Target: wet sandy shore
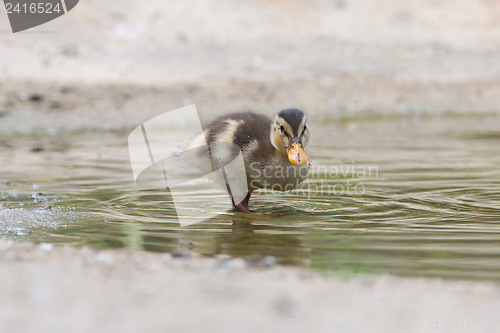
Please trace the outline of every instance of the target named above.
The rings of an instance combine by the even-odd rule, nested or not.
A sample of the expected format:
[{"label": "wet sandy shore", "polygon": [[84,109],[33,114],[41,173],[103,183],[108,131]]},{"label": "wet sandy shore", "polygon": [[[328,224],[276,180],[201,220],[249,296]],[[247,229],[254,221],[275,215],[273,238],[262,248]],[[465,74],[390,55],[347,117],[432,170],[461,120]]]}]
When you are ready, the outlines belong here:
[{"label": "wet sandy shore", "polygon": [[327,276],[297,268],[258,265],[253,267],[241,259],[215,258],[176,258],[169,254],[160,254],[122,251],[97,251],[86,248],[56,247],[46,244],[18,243],[2,240],[0,247],[0,332],[195,332],[202,328],[220,332],[492,332],[500,323],[497,313],[500,303],[500,288],[494,284],[385,276],[361,277],[344,280],[334,275]]},{"label": "wet sandy shore", "polygon": [[436,117],[449,116],[476,116],[498,114],[497,97],[500,93],[500,83],[493,81],[480,81],[476,82],[432,84],[404,83],[391,80],[375,80],[364,77],[318,77],[309,78],[292,78],[267,81],[237,80],[219,80],[203,83],[182,83],[158,86],[144,86],[129,84],[98,84],[18,82],[14,85],[0,84],[0,140],[15,136],[55,137],[59,134],[114,131],[130,131],[138,125],[156,116],[194,103],[203,122],[224,113],[250,109],[270,114],[287,107],[299,107],[307,112],[311,122],[333,121],[338,122],[394,117],[411,118],[426,116]]}]

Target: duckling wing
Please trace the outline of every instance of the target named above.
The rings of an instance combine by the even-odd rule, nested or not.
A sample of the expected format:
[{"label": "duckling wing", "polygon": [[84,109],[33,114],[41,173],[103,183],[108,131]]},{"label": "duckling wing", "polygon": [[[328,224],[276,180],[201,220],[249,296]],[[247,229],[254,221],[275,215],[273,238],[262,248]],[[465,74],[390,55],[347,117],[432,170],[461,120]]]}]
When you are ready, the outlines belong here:
[{"label": "duckling wing", "polygon": [[264,115],[251,112],[244,112],[240,113],[235,113],[223,116],[216,119],[209,125],[206,131],[206,138],[210,148],[211,156],[216,166],[223,166],[231,162],[241,151],[245,159],[257,150],[265,151],[273,148],[270,142],[270,133],[271,119]]}]

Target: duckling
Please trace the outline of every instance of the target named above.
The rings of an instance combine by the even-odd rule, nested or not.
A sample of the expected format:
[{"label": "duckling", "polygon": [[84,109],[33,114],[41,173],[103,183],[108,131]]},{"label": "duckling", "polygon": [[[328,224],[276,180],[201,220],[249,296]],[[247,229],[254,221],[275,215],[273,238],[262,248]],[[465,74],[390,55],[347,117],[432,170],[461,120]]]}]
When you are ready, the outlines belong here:
[{"label": "duckling", "polygon": [[217,118],[206,127],[203,134],[208,145],[214,147],[210,152],[214,169],[218,169],[225,166],[233,160],[240,151],[236,151],[231,147],[239,147],[243,157],[247,179],[248,193],[245,199],[240,202],[233,202],[235,208],[242,212],[250,213],[248,204],[253,191],[263,188],[282,191],[289,191],[297,188],[308,177],[310,166],[304,149],[309,141],[310,134],[306,124],[307,118],[304,112],[295,108],[280,110],[273,118],[265,115],[249,111],[224,115]]}]

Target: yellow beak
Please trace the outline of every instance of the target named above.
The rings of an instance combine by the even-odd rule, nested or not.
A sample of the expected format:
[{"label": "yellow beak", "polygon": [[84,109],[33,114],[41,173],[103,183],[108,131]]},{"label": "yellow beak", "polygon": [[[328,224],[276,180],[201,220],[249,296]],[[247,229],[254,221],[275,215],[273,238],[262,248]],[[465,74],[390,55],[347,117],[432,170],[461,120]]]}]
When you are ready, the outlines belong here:
[{"label": "yellow beak", "polygon": [[300,143],[291,142],[291,143],[288,148],[288,158],[291,163],[298,166],[301,166],[307,162],[307,156]]}]

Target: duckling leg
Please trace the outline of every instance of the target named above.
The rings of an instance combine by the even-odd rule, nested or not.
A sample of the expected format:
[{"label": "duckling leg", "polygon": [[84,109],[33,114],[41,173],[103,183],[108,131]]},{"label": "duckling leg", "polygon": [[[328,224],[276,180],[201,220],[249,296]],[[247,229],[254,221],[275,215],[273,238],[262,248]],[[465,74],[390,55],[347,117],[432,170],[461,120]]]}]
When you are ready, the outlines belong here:
[{"label": "duckling leg", "polygon": [[239,211],[247,213],[251,213],[251,211],[249,209],[248,204],[250,197],[252,193],[250,192],[249,192],[243,201],[237,205],[235,205],[235,209],[236,207]]},{"label": "duckling leg", "polygon": [[245,203],[245,205],[247,208],[248,210],[248,205],[250,198],[252,194],[252,192],[248,192],[248,193],[243,202]]},{"label": "duckling leg", "polygon": [[235,204],[235,208],[236,208],[241,212],[247,213],[251,213],[248,208],[249,207],[244,204],[244,202],[243,200],[240,204],[236,205]]}]

